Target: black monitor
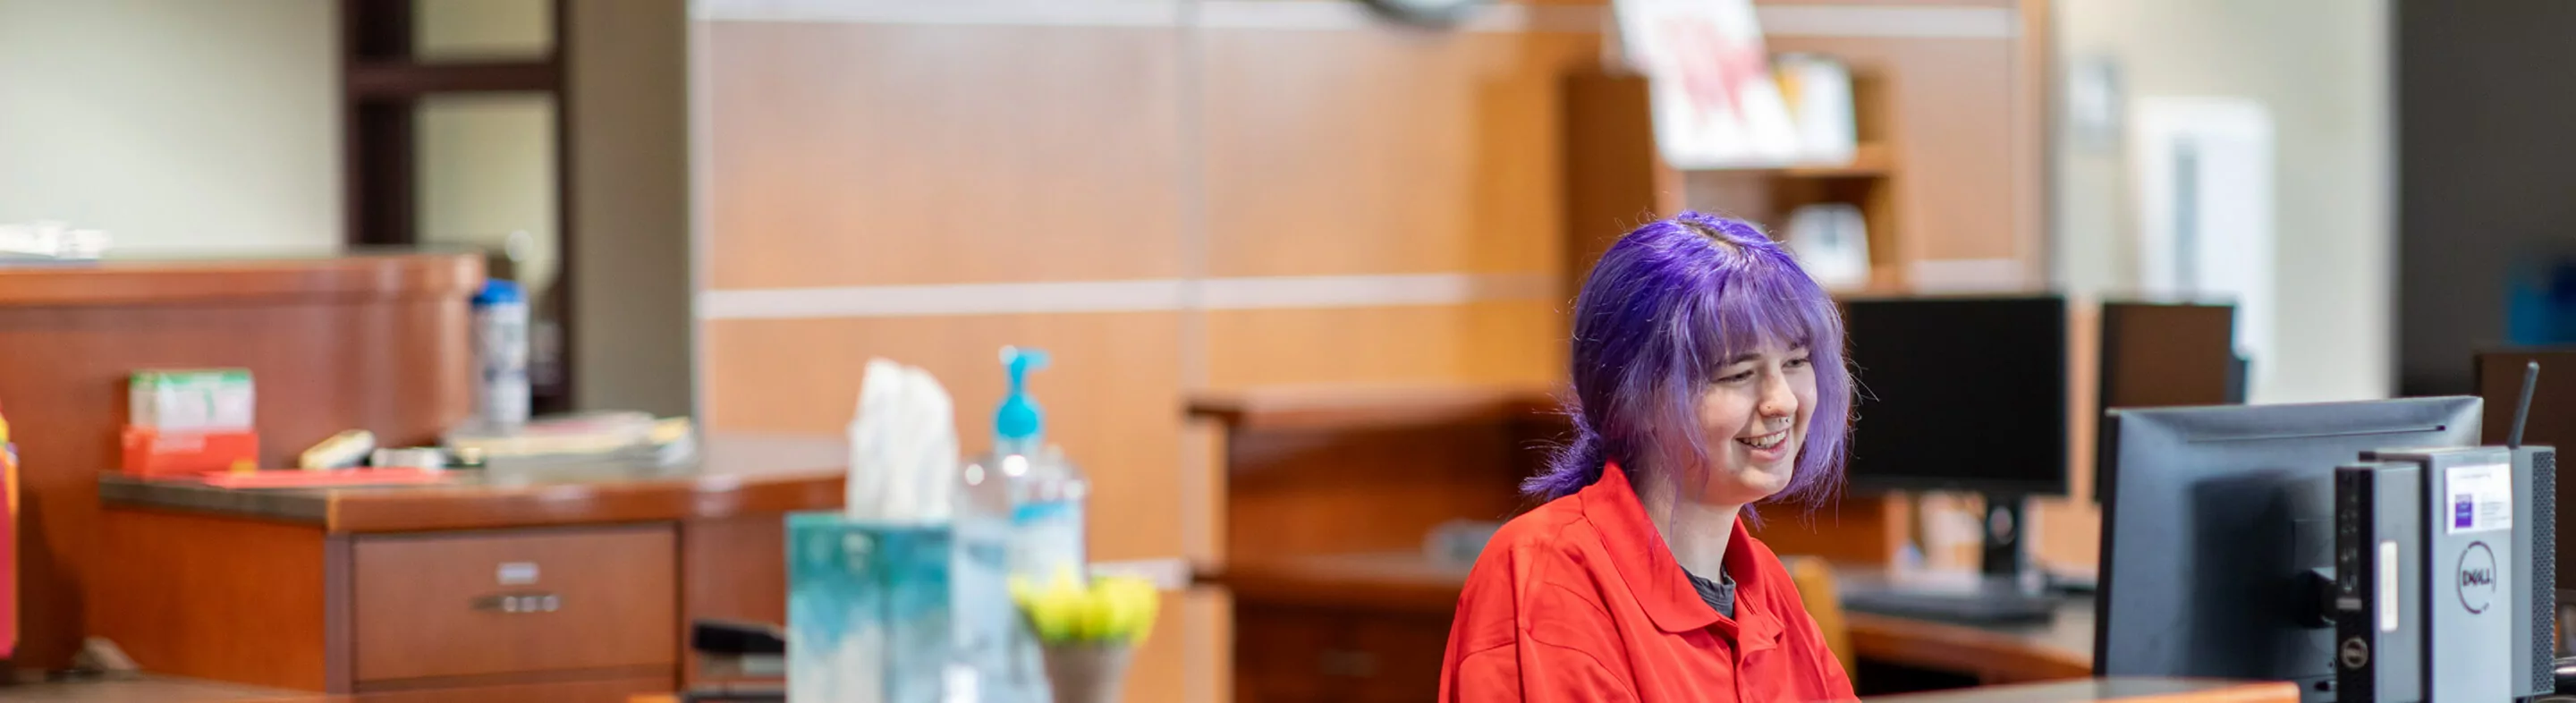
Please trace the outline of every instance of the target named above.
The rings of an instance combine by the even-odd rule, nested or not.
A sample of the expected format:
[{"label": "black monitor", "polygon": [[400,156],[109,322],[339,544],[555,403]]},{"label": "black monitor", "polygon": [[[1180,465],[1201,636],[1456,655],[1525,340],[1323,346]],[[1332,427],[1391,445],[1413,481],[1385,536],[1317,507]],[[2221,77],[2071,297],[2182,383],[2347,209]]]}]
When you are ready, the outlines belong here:
[{"label": "black monitor", "polygon": [[2000,578],[2018,575],[2025,563],[2023,498],[2032,495],[2063,495],[2068,491],[2069,437],[2068,309],[2063,296],[1856,298],[1844,303],[1844,315],[1859,392],[1846,476],[1854,491],[1951,490],[1985,494],[1983,572]]},{"label": "black monitor", "polygon": [[1955,490],[2006,496],[2059,495],[2067,493],[2069,384],[2067,304],[2063,297],[2053,296],[1855,299],[1844,303],[1844,316],[1859,390],[1846,477],[1855,490]]},{"label": "black monitor", "polygon": [[2296,681],[2308,700],[2322,700],[2333,671],[2333,628],[2317,618],[2324,613],[2313,570],[2332,574],[2333,469],[2366,451],[2405,447],[2465,446],[2478,444],[2482,401],[2463,396],[2335,403],[2114,410],[2104,419],[2099,446],[2105,488],[2094,668],[2099,676],[2204,677]]}]

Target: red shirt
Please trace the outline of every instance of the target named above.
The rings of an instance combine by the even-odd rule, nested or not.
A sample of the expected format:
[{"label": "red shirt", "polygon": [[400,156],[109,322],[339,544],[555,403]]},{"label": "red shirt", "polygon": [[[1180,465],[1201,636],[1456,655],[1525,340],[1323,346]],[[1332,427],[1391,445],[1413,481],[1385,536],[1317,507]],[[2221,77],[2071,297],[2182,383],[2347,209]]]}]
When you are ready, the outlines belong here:
[{"label": "red shirt", "polygon": [[1722,616],[1703,600],[1656,531],[1622,470],[1614,464],[1590,487],[1548,503],[1507,523],[1485,548],[1467,580],[1449,637],[1441,684],[1441,701],[1728,701],[1802,703],[1856,699],[1847,675],[1828,647],[1775,554],[1736,524],[1722,563],[1737,585],[1734,619]]}]

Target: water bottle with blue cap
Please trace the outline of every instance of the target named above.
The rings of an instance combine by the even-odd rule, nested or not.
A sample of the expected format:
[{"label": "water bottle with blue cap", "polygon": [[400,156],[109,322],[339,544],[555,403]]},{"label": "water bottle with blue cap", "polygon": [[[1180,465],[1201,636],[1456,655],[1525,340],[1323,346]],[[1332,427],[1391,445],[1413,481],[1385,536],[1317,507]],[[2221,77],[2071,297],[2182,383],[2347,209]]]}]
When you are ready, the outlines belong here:
[{"label": "water bottle with blue cap", "polygon": [[475,415],[488,431],[514,431],[530,419],[532,393],[528,372],[530,357],[528,333],[530,312],[519,285],[509,280],[489,279],[471,300],[476,356]]}]

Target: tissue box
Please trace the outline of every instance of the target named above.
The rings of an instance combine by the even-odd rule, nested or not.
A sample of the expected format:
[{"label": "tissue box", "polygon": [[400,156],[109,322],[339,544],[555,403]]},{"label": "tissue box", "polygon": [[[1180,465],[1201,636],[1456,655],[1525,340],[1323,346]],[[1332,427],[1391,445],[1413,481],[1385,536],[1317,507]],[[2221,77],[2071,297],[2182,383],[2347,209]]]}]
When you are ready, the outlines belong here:
[{"label": "tissue box", "polygon": [[786,518],[789,589],[787,658],[789,698],[800,703],[941,703],[947,700],[977,700],[973,672],[956,659],[952,633],[952,532],[946,524],[899,524],[853,520],[839,512],[793,513]]},{"label": "tissue box", "polygon": [[259,445],[257,433],[247,430],[222,432],[160,431],[148,427],[128,426],[121,433],[121,470],[128,475],[147,476],[195,475],[213,471],[250,471],[257,468]]},{"label": "tissue box", "polygon": [[251,373],[244,368],[191,370],[147,370],[134,373],[129,380],[129,425],[161,432],[245,432],[253,427],[255,398]]}]

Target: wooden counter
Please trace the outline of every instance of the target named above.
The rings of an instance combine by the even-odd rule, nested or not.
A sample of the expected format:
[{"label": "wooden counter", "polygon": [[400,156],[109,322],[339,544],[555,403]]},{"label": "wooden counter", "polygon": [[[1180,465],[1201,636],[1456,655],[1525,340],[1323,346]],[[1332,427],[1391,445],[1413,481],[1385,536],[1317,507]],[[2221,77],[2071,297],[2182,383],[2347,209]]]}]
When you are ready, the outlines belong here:
[{"label": "wooden counter", "polygon": [[125,416],[125,381],[136,369],[238,367],[252,371],[258,393],[257,420],[265,461],[277,466],[311,443],[345,429],[366,428],[394,445],[427,442],[468,413],[470,381],[469,301],[483,279],[482,259],[469,254],[404,254],[223,262],[115,262],[94,266],[0,267],[0,381],[0,400],[22,457],[19,571],[21,603],[19,666],[49,669],[68,665],[84,634],[85,582],[106,554],[99,545],[98,473],[117,465],[119,431]]},{"label": "wooden counter", "polygon": [[732,434],[713,438],[695,462],[671,467],[615,463],[455,472],[456,482],[444,485],[248,491],[220,489],[194,482],[145,480],[110,474],[100,477],[100,498],[112,506],[197,511],[315,526],[332,533],[406,532],[516,528],[728,517],[748,513],[772,513],[838,506],[843,498],[845,443],[834,438]]},{"label": "wooden counter", "polygon": [[673,468],[614,463],[490,472],[456,485],[252,492],[102,477],[101,548],[118,555],[93,572],[89,619],[93,634],[111,639],[148,672],[330,694],[393,695],[407,701],[526,699],[565,703],[621,700],[634,693],[678,690],[692,679],[684,638],[686,622],[711,618],[785,622],[784,512],[839,507],[847,449],[838,438],[720,435],[708,439],[700,462]]}]

